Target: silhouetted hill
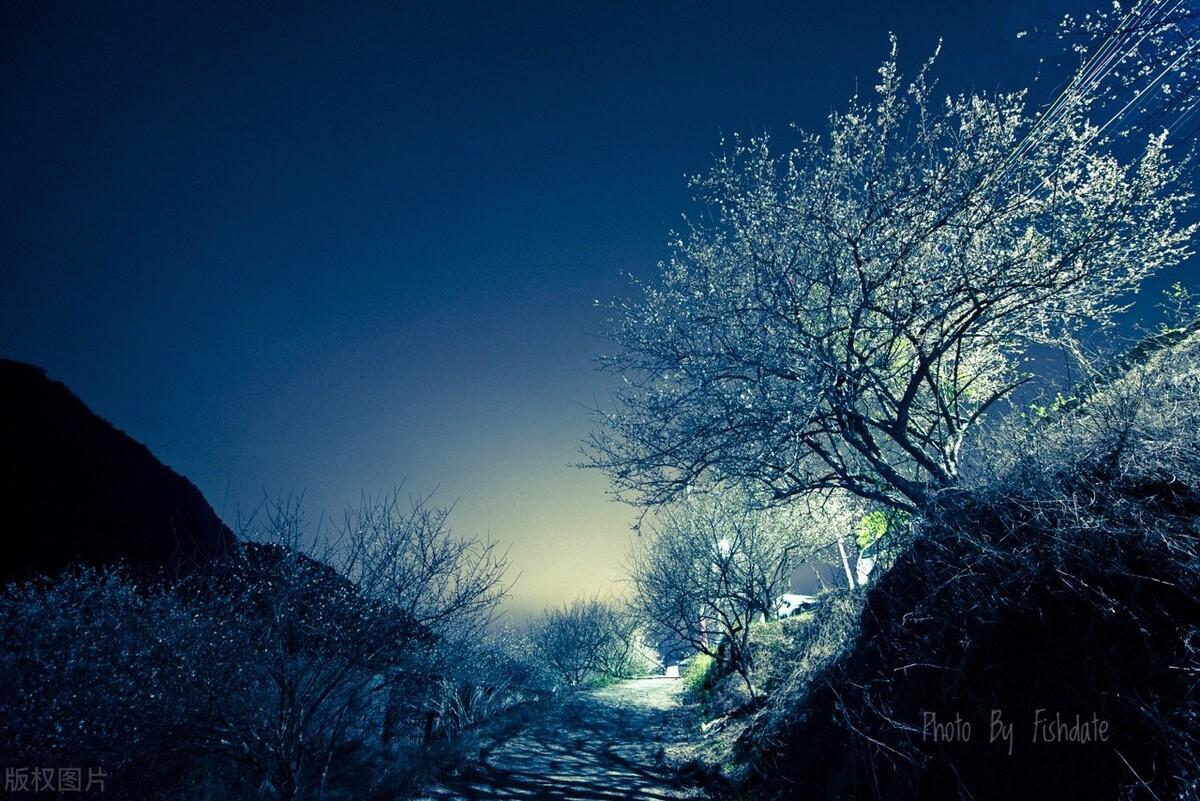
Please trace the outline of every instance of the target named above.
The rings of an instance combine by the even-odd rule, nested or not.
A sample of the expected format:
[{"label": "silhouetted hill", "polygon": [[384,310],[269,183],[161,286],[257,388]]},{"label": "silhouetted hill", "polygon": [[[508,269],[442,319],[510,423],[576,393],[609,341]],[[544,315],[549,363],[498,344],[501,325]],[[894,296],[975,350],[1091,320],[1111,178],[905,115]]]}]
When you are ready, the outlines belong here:
[{"label": "silhouetted hill", "polygon": [[162,463],[147,448],[90,411],[65,385],[49,379],[39,367],[0,358],[0,464],[4,467],[0,486],[0,508],[4,517],[0,562],[0,579],[5,581],[37,574],[55,574],[76,560],[97,566],[124,560],[135,568],[177,570],[208,562],[234,545],[236,539],[192,483]]}]

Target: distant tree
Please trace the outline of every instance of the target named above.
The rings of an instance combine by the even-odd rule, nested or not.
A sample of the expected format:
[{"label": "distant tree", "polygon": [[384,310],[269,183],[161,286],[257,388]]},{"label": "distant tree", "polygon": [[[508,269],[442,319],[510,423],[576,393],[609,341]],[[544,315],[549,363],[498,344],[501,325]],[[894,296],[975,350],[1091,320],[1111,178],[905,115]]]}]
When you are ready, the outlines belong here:
[{"label": "distant tree", "polygon": [[750,624],[758,617],[772,615],[778,595],[786,591],[802,550],[796,529],[777,513],[756,509],[711,495],[696,495],[666,512],[656,530],[645,534],[645,544],[635,552],[632,562],[632,580],[638,613],[661,631],[705,654],[722,660],[741,677],[754,695],[753,662],[749,647]]},{"label": "distant tree", "polygon": [[1169,161],[1161,132],[1115,144],[1117,129],[1101,132],[1089,116],[1101,99],[1082,91],[1051,117],[1027,112],[1024,93],[952,96],[935,103],[928,61],[907,86],[900,80],[894,44],[871,103],[855,97],[846,111],[830,115],[828,136],[802,136],[798,147],[779,153],[765,137],[730,142],[709,172],[692,180],[705,213],[672,243],[674,253],[636,299],[617,307],[613,336],[620,350],[605,363],[625,379],[611,410],[599,412],[587,463],[608,473],[617,492],[646,507],[671,503],[700,480],[750,484],[777,502],[824,489],[846,491],[884,507],[912,513],[959,479],[964,441],[984,417],[1028,378],[1021,363],[1035,344],[1071,347],[1081,327],[1107,325],[1145,278],[1184,259],[1194,228],[1175,219],[1190,195],[1178,187],[1181,167]]},{"label": "distant tree", "polygon": [[567,686],[576,687],[597,679],[626,677],[646,667],[648,654],[640,639],[636,624],[632,617],[614,604],[596,599],[577,599],[560,607],[548,609],[530,624],[528,637],[539,658],[550,673]]},{"label": "distant tree", "polygon": [[610,645],[602,651],[599,666],[600,674],[614,678],[627,678],[662,670],[661,655],[646,642],[646,630],[632,605],[610,603],[610,614],[606,617]]}]

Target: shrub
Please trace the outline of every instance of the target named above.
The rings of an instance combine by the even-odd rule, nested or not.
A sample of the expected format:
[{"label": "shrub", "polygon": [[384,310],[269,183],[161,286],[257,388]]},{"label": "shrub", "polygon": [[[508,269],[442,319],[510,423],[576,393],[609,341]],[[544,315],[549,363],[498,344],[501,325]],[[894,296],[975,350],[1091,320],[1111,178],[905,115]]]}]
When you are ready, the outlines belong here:
[{"label": "shrub", "polygon": [[443,514],[418,501],[403,514],[392,503],[372,504],[351,519],[350,537],[325,553],[341,557],[338,569],[297,549],[298,519],[291,512],[272,518],[275,543],[246,543],[215,572],[137,583],[120,570],[80,570],[57,578],[8,587],[0,596],[0,758],[7,767],[90,766],[106,771],[105,792],[115,798],[391,799],[411,789],[433,769],[454,762],[459,735],[520,699],[509,685],[502,660],[492,660],[492,669],[469,677],[477,638],[500,595],[504,560],[487,545],[451,537]]},{"label": "shrub", "polygon": [[142,592],[122,571],[81,569],[53,583],[41,581],[9,586],[0,597],[0,677],[0,738],[5,766],[76,766],[104,771],[106,790],[135,794],[158,783],[173,784],[185,779],[195,767],[187,758],[188,743],[180,736],[197,710],[198,697],[189,692],[188,680],[205,680],[193,658],[195,639],[207,633],[205,622],[191,619],[177,599],[165,592]]},{"label": "shrub", "polygon": [[716,659],[708,654],[696,653],[689,658],[682,676],[682,687],[685,694],[692,700],[702,700],[705,693],[713,688],[718,672],[718,664]]}]

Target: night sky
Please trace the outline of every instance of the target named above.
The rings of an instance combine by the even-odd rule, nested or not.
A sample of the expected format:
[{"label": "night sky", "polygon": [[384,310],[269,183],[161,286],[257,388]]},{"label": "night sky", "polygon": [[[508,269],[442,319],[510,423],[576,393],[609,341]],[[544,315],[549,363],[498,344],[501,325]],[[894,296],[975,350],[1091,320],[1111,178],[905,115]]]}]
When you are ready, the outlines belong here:
[{"label": "night sky", "polygon": [[594,371],[606,301],[627,290],[624,273],[650,277],[689,199],[684,176],[705,169],[723,132],[786,134],[791,121],[813,131],[856,90],[873,86],[890,30],[900,37],[901,65],[910,69],[945,37],[939,77],[944,91],[1029,85],[1051,38],[1017,31],[1050,28],[1068,6],[1038,0],[986,3],[944,2],[721,4],[706,3],[238,4],[5,3],[0,18],[3,126],[0,130],[0,355],[36,363],[194,482],[230,524],[268,496],[303,492],[311,520],[408,477],[407,488],[455,502],[455,529],[512,543],[513,571],[522,573],[509,608],[518,614],[580,594],[617,590],[632,511],[607,499],[604,476],[570,467],[589,426],[587,408],[610,380]]}]

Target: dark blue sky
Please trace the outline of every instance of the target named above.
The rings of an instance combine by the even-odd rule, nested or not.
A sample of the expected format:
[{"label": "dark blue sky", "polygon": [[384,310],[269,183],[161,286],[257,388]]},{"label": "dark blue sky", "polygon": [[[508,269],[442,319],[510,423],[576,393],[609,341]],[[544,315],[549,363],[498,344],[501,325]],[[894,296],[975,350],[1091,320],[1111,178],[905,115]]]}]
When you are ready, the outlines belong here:
[{"label": "dark blue sky", "polygon": [[592,371],[603,316],[592,304],[624,291],[623,271],[649,276],[689,198],[683,175],[704,170],[722,133],[785,132],[791,121],[819,131],[826,113],[860,87],[869,90],[893,30],[909,67],[945,38],[939,74],[945,90],[1015,88],[1031,81],[1045,37],[1016,38],[1017,31],[1049,26],[1067,7],[1040,0],[984,3],[945,0],[907,3],[578,3],[376,4],[6,3],[0,14],[3,125],[0,129],[0,354],[40,364],[97,410],[196,482],[228,521],[269,495],[305,490],[312,517],[409,476],[409,487],[458,501],[456,527],[514,543],[517,610],[611,586],[627,546],[629,510],[606,501],[604,477],[567,467],[589,426],[585,407],[606,382]]}]

